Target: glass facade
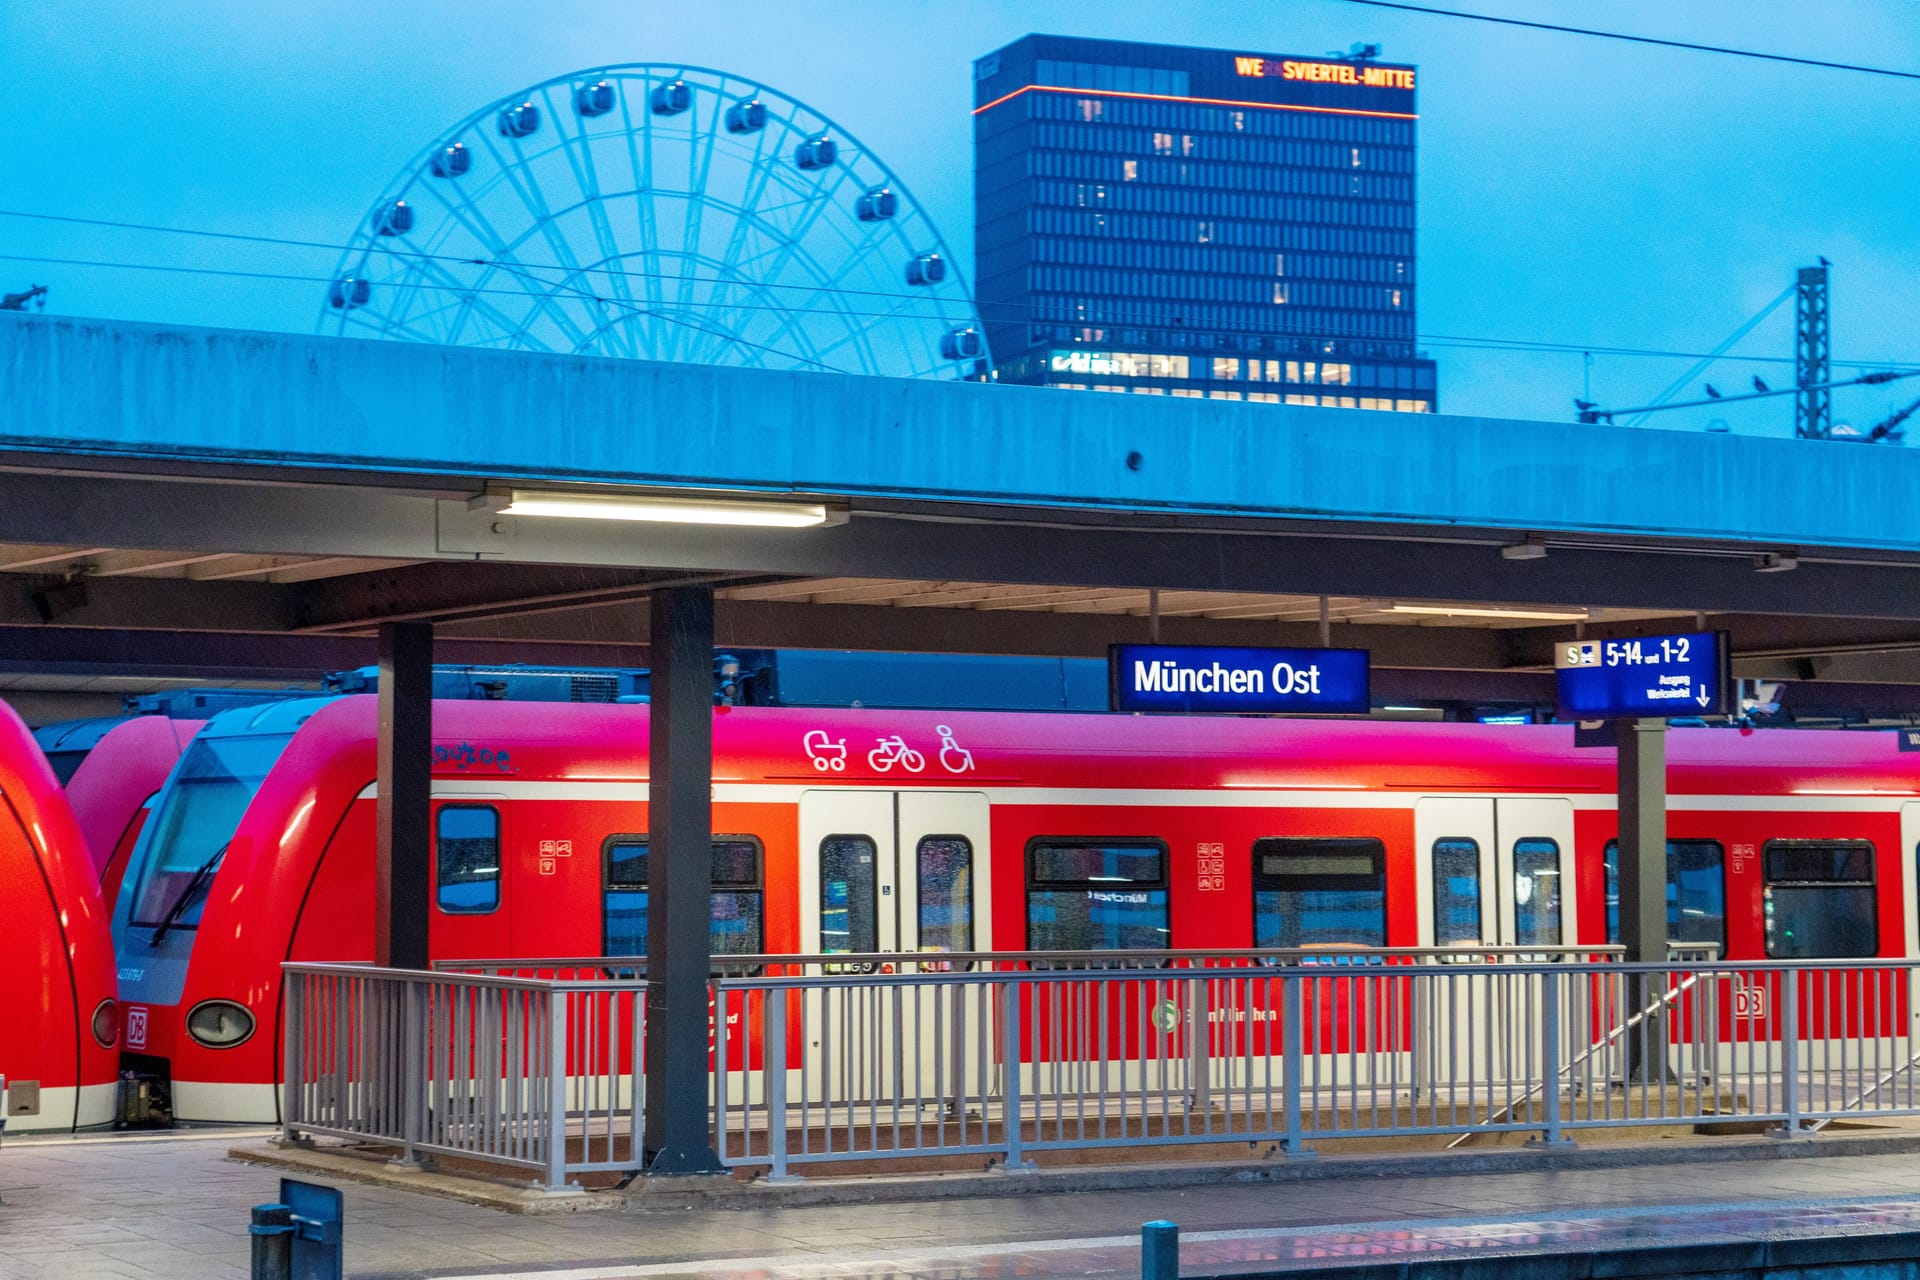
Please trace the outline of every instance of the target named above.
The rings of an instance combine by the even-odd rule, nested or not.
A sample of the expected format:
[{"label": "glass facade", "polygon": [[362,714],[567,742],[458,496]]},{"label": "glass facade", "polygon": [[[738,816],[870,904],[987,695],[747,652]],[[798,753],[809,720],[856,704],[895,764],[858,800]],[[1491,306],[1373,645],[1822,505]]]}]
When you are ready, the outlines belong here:
[{"label": "glass facade", "polygon": [[977,297],[1001,381],[1081,389],[1410,412],[1436,410],[1435,365],[1415,351],[1415,69],[1404,66],[1031,34],[975,63],[975,202]]}]

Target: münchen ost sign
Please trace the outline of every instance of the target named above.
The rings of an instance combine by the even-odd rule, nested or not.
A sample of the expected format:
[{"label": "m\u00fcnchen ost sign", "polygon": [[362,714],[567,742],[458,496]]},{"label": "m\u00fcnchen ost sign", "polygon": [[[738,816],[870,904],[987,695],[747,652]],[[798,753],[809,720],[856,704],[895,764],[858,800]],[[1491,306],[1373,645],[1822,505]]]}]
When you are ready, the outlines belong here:
[{"label": "m\u00fcnchen ost sign", "polygon": [[1109,647],[1111,707],[1126,712],[1365,714],[1369,709],[1369,656],[1366,650],[1246,648],[1122,644]]}]

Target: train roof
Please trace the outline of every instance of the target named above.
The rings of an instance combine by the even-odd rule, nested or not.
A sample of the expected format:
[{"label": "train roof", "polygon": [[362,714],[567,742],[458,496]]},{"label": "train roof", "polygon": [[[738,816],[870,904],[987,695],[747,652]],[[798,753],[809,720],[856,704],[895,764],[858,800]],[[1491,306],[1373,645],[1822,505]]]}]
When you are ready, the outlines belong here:
[{"label": "train roof", "polygon": [[[1574,747],[1572,727],[1027,713],[721,707],[715,711],[715,782],[815,785],[996,786],[1162,789],[1297,790],[1613,792],[1615,752]],[[646,706],[444,701],[433,707],[435,776],[567,780],[644,781],[649,710]],[[1920,756],[1901,753],[1891,732],[1690,728],[1668,734],[1671,791],[1698,794],[1920,794]],[[311,712],[284,703],[262,714],[305,725],[296,757],[313,762],[351,748],[363,773],[374,743],[374,698],[362,695],[315,701]]]}]

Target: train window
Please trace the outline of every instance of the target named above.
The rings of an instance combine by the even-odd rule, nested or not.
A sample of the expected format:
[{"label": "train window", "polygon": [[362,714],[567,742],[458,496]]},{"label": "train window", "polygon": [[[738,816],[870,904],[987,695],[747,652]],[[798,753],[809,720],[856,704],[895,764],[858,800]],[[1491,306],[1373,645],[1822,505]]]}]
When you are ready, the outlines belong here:
[{"label": "train window", "polygon": [[1514,938],[1517,945],[1558,945],[1562,941],[1560,855],[1558,842],[1548,838],[1524,838],[1516,841],[1513,850],[1514,889]]},{"label": "train window", "polygon": [[[1667,930],[1670,943],[1725,945],[1725,907],[1724,852],[1719,842],[1710,840],[1673,840],[1667,841],[1666,874]],[[1619,942],[1618,841],[1608,841],[1604,849],[1608,943]]]},{"label": "train window", "polygon": [[263,780],[289,741],[287,734],[241,737],[199,738],[188,748],[160,797],[151,840],[145,843],[131,914],[132,925],[157,927],[170,918],[172,930],[196,928],[214,869]]},{"label": "train window", "polygon": [[[720,837],[712,842],[710,955],[759,954],[763,948],[763,900],[760,844],[751,837]],[[604,883],[603,928],[604,954],[611,956],[645,956],[648,944],[648,836],[622,835],[608,838],[604,847]]]},{"label": "train window", "polygon": [[1330,945],[1384,946],[1385,942],[1385,854],[1383,842],[1372,838],[1274,838],[1257,839],[1252,847],[1256,947],[1290,948]]},{"label": "train window", "polygon": [[819,849],[821,897],[820,950],[823,954],[871,953],[879,950],[878,932],[877,849],[873,840],[863,835],[830,835],[822,840]]},{"label": "train window", "polygon": [[1062,951],[1160,949],[1169,945],[1168,846],[1156,839],[1034,839],[1027,848],[1028,877],[1027,914],[1029,949]]},{"label": "train window", "polygon": [[436,819],[437,897],[439,908],[448,914],[487,913],[498,908],[500,897],[499,813],[492,806],[447,805],[440,810]]},{"label": "train window", "polygon": [[923,952],[969,951],[972,947],[973,851],[970,841],[961,836],[930,836],[920,839],[915,855],[918,892],[918,949]]},{"label": "train window", "polygon": [[1767,955],[1772,958],[1799,959],[1868,957],[1878,952],[1873,845],[1863,840],[1772,840],[1763,845],[1763,914]]},{"label": "train window", "polygon": [[1437,839],[1432,846],[1433,911],[1433,941],[1436,946],[1482,942],[1480,864],[1480,850],[1476,840],[1458,837]]}]

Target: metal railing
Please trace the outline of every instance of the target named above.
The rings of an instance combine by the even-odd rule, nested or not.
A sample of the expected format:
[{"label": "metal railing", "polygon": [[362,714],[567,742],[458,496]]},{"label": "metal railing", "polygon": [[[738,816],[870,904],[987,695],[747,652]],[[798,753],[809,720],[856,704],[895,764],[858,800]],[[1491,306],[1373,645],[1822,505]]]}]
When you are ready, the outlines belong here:
[{"label": "metal railing", "polygon": [[[1915,961],[1624,964],[1618,961],[1443,963],[1209,956],[1210,963],[1101,953],[1102,968],[1002,956],[757,957],[711,980],[709,1097],[715,1148],[724,1163],[784,1177],[805,1166],[967,1157],[1023,1168],[1038,1151],[1246,1143],[1297,1156],[1339,1139],[1529,1136],[1556,1145],[1583,1131],[1637,1126],[1764,1125],[1795,1137],[1832,1118],[1920,1113],[1911,991]],[[528,1169],[552,1187],[582,1172],[637,1172],[643,1160],[644,981],[577,975],[591,962],[556,961],[562,978],[392,971],[353,966],[287,965],[287,1129],[392,1143],[407,1160],[435,1154]]]}]

